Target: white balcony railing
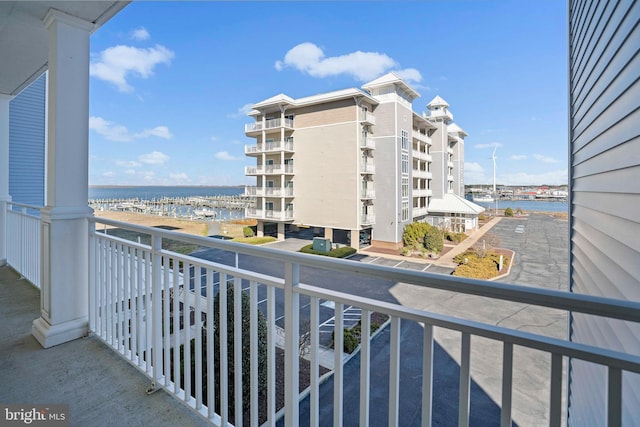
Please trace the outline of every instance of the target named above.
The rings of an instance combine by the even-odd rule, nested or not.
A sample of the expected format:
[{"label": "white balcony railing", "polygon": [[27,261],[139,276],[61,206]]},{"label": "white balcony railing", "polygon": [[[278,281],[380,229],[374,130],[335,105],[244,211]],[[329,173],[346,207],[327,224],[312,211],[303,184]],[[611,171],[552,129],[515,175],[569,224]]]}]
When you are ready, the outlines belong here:
[{"label": "white balcony railing", "polygon": [[277,128],[284,127],[289,129],[293,129],[293,120],[289,119],[270,119],[263,122],[262,121],[253,123],[245,124],[245,133],[248,133]]},{"label": "white balcony railing", "polygon": [[362,162],[361,165],[361,173],[371,174],[375,173],[375,164],[372,162]]},{"label": "white balcony railing", "polygon": [[25,278],[40,289],[41,243],[41,230],[40,207],[25,204],[10,202],[7,206],[7,234],[6,238],[7,252],[7,263]]},{"label": "white balcony railing", "polygon": [[375,224],[375,214],[371,213],[367,214],[361,214],[361,224],[364,225],[370,225]]},{"label": "white balcony railing", "polygon": [[412,215],[414,218],[428,214],[428,208],[424,207],[413,207],[412,214]]},{"label": "white balcony railing", "polygon": [[360,147],[364,149],[375,149],[375,141],[371,138],[362,138],[360,141]]},{"label": "white balcony railing", "polygon": [[290,220],[294,218],[294,211],[288,210],[283,211],[266,209],[267,210],[252,208],[245,208],[245,217],[249,218],[258,219],[281,221],[285,221]]},{"label": "white balcony railing", "polygon": [[361,198],[364,199],[371,199],[375,198],[375,188],[364,188],[362,189],[361,190]]},{"label": "white balcony railing", "polygon": [[[434,348],[436,334],[454,331],[450,336],[460,343],[459,364],[458,425],[468,425],[471,394],[471,348],[488,339],[501,349],[503,357],[498,378],[501,394],[501,425],[512,425],[513,393],[528,393],[528,381],[518,390],[519,383],[513,380],[515,370],[527,368],[515,362],[520,350],[532,350],[549,364],[548,409],[549,425],[558,426],[562,423],[563,358],[570,357],[603,366],[610,376],[600,393],[607,394],[609,420],[621,419],[624,372],[640,373],[640,357],[473,320],[473,308],[462,318],[420,310],[300,282],[300,269],[336,272],[345,277],[350,275],[428,288],[537,306],[583,313],[640,323],[640,303],[468,279],[275,250],[96,218],[89,218],[89,326],[95,335],[149,377],[154,387],[163,389],[216,425],[229,423],[229,408],[234,408],[236,425],[257,424],[259,403],[258,374],[266,371],[266,419],[271,425],[279,418],[275,408],[276,372],[281,372],[285,387],[283,414],[287,425],[298,425],[300,395],[299,387],[300,325],[310,320],[308,355],[311,373],[309,394],[311,426],[318,424],[320,403],[319,352],[322,347],[318,324],[325,306],[333,306],[333,329],[339,331],[345,326],[345,307],[359,307],[363,331],[370,331],[372,312],[382,313],[390,317],[389,338],[388,390],[372,392],[372,373],[381,367],[371,366],[372,337],[364,333],[360,342],[359,396],[355,407],[347,406],[342,394],[346,382],[343,352],[335,351],[333,358],[333,422],[339,426],[344,413],[355,410],[361,420],[368,420],[372,404],[388,408],[390,426],[399,424],[400,379],[402,346],[417,344],[404,342],[401,338],[406,322],[418,322],[423,328],[421,358],[422,374],[414,378],[422,395],[421,416],[423,425],[431,425],[434,391]],[[163,241],[168,239],[216,250],[217,263],[163,249]],[[249,407],[245,411],[250,420],[243,420],[242,370],[236,369],[233,378],[227,377],[229,359],[236,367],[241,366],[244,354],[248,354]],[[150,246],[94,231],[97,223],[111,225],[131,233],[150,236]],[[266,340],[258,340],[258,318],[266,319]],[[284,362],[277,371],[275,354],[277,345],[284,351]],[[254,270],[258,259],[270,266],[268,275]],[[259,345],[267,352],[264,368],[258,368]],[[215,304],[216,295],[225,302],[231,289],[234,297],[229,304]],[[336,333],[335,348],[343,348],[343,333]],[[250,335],[249,344],[241,345],[243,328]],[[229,380],[236,384],[234,395],[228,395]],[[242,309],[244,292],[249,303],[249,310]],[[217,385],[215,376],[205,372],[223,372]],[[229,307],[242,315],[228,316]],[[234,338],[227,340],[232,321]],[[217,310],[219,314],[217,325],[212,320]],[[215,344],[214,332],[223,338]]]},{"label": "white balcony railing", "polygon": [[362,113],[362,114],[360,119],[363,124],[370,125],[374,125],[376,124],[376,120],[375,116],[371,113],[369,112]]},{"label": "white balcony railing", "polygon": [[265,152],[288,151],[293,151],[293,140],[288,140],[286,141],[275,141],[269,142],[250,145],[245,145],[245,154],[250,155],[255,154],[259,154]]}]

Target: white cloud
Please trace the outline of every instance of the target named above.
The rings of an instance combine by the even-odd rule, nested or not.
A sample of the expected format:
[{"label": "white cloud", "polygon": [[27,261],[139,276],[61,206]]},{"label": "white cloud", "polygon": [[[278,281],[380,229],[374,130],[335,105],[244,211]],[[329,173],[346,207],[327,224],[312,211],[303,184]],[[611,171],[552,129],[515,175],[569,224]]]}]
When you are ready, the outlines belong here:
[{"label": "white cloud", "polygon": [[138,41],[142,41],[150,39],[150,35],[146,28],[144,27],[139,27],[132,32],[131,38]]},{"label": "white cloud", "polygon": [[133,161],[115,160],[117,161],[115,162],[117,166],[128,168],[133,168],[141,166],[141,165],[139,162]]},{"label": "white cloud", "polygon": [[493,148],[500,148],[504,145],[498,142],[490,142],[492,143],[488,143],[478,144],[474,145],[474,148],[480,149]]},{"label": "white cloud", "polygon": [[192,182],[191,181],[191,180],[187,174],[185,173],[170,173],[169,176],[170,179],[174,184],[177,183],[183,184]]},{"label": "white cloud", "polygon": [[131,92],[134,88],[127,82],[127,78],[131,76],[137,76],[145,79],[153,75],[153,70],[155,66],[162,63],[169,65],[174,57],[174,52],[161,45],[157,45],[151,48],[138,48],[130,46],[118,45],[103,50],[98,56],[98,60],[90,63],[90,75],[113,84],[122,92]]},{"label": "white cloud", "polygon": [[557,159],[539,154],[535,154],[534,153],[533,158],[544,163],[558,163],[559,161]]},{"label": "white cloud", "polygon": [[239,160],[239,158],[233,156],[228,153],[228,151],[220,151],[215,154],[215,158],[221,160],[231,160],[229,161],[235,160]]},{"label": "white cloud", "polygon": [[508,159],[516,161],[523,160],[525,160],[529,157],[526,155],[513,155]]},{"label": "white cloud", "polygon": [[151,129],[145,129],[143,132],[136,134],[136,138],[145,138],[149,136],[154,136],[165,139],[171,139],[173,135],[170,132],[167,126],[158,126]]},{"label": "white cloud", "polygon": [[417,82],[421,81],[422,77],[418,71],[412,68],[403,70],[398,69],[398,63],[386,54],[377,52],[366,52],[358,51],[334,57],[326,57],[323,50],[313,43],[305,42],[295,46],[286,53],[284,59],[275,62],[275,69],[280,71],[287,67],[291,67],[315,77],[324,77],[342,74],[348,74],[360,81],[366,81],[374,79],[384,73],[393,69],[397,69],[396,73],[406,79]]},{"label": "white cloud", "polygon": [[173,136],[167,126],[158,126],[151,129],[146,129],[141,132],[136,133],[132,133],[124,126],[104,119],[100,117],[93,116],[89,118],[89,129],[93,130],[97,133],[101,135],[106,139],[111,141],[128,142],[138,139],[146,138],[153,136],[165,139],[169,139]]},{"label": "white cloud", "polygon": [[161,165],[168,161],[170,158],[169,156],[161,152],[157,151],[152,152],[147,154],[140,155],[138,158],[139,161],[146,164],[157,165]]},{"label": "white cloud", "polygon": [[232,118],[237,118],[244,117],[252,110],[251,106],[253,105],[251,104],[246,104],[241,107],[234,113],[228,114],[227,117]]},{"label": "white cloud", "polygon": [[102,174],[103,177],[108,177],[106,178],[114,177],[116,174],[112,171],[107,171]]}]

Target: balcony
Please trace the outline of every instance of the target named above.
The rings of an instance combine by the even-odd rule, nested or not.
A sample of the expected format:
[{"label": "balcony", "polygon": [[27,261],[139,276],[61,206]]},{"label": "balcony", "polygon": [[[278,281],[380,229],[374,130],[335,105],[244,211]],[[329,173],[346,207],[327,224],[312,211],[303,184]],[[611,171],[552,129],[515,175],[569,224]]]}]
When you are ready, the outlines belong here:
[{"label": "balcony", "polygon": [[361,214],[361,225],[371,225],[375,224],[375,214],[371,213],[367,214]]},{"label": "balcony", "polygon": [[256,144],[250,145],[245,145],[245,155],[252,156],[258,155],[263,153],[278,152],[282,151],[289,152],[293,152],[293,140],[288,140],[286,141],[276,141]]},{"label": "balcony", "polygon": [[246,208],[245,213],[245,217],[249,218],[272,221],[291,221],[294,217],[294,211],[290,210],[284,210],[284,211],[265,209],[267,210],[252,208]]},{"label": "balcony", "polygon": [[374,199],[375,197],[375,188],[365,188],[361,189],[361,199]]},{"label": "balcony", "polygon": [[[258,339],[250,339],[249,350],[250,406],[242,413],[241,394],[227,395],[227,382],[217,387],[212,375],[202,377],[202,370],[227,369],[228,358],[239,366],[244,353],[238,343],[244,323],[252,337],[258,336],[258,317],[266,318],[266,420],[273,423],[284,414],[287,426],[302,417],[314,425],[326,408],[338,408],[333,414],[333,423],[351,425],[381,410],[393,425],[405,425],[416,413],[428,425],[457,417],[463,425],[502,420],[502,425],[524,424],[532,400],[541,400],[546,411],[533,415],[542,424],[561,425],[564,387],[563,358],[572,357],[605,367],[610,379],[601,392],[609,396],[608,413],[620,417],[623,372],[640,373],[640,357],[520,330],[515,320],[525,307],[536,306],[536,317],[555,318],[568,310],[640,323],[640,303],[574,294],[558,291],[474,280],[275,250],[89,217],[89,336],[42,351],[29,344],[31,320],[39,314],[38,290],[22,282],[6,267],[0,268],[0,300],[13,302],[0,305],[0,318],[3,323],[0,340],[8,366],[0,367],[4,385],[0,400],[9,401],[9,396],[20,396],[23,401],[70,401],[75,421],[89,424],[96,416],[121,417],[127,421],[157,419],[163,425],[225,424],[230,421],[228,407],[257,425],[261,399],[257,390]],[[346,326],[355,311],[365,331],[371,329],[372,313],[384,313],[391,320],[378,336],[365,335],[353,360],[341,352],[329,353],[319,328],[310,328],[305,353],[311,367],[310,387],[306,398],[298,387],[301,324],[331,324],[337,331]],[[227,307],[241,307],[246,292],[249,311],[232,319],[236,333],[228,345],[213,346],[214,328],[227,337]],[[215,256],[215,262],[162,248],[168,239],[189,244]],[[346,283],[357,278],[367,282],[376,297],[350,293]],[[22,219],[13,233],[25,242],[33,241],[32,224]],[[285,382],[285,405],[281,412],[274,407],[277,375]],[[22,250],[9,245],[8,258],[19,264],[21,253],[33,257],[41,248]],[[465,300],[466,310],[447,311],[445,302],[457,295]],[[213,397],[200,391],[206,382],[208,393],[218,392],[224,403],[219,409],[205,403]],[[319,364],[330,364],[332,382],[320,381]],[[214,305],[215,294],[225,299],[228,291],[234,290],[233,304]],[[431,301],[432,312],[411,305],[420,301]],[[109,226],[129,235],[128,241],[110,231],[99,232]],[[219,309],[221,313],[218,326],[206,321]],[[363,224],[375,222],[374,214],[362,215]],[[343,347],[343,334],[336,334],[336,348]],[[160,392],[147,396],[139,392],[143,387]],[[265,217],[288,213],[253,211]],[[310,272],[307,283],[300,280],[300,270]],[[284,353],[284,363],[276,363],[276,352]],[[19,219],[25,206],[12,207]],[[180,369],[171,360],[180,360],[184,370]],[[244,377],[237,375],[233,381],[242,382]],[[531,322],[525,314],[519,322]],[[380,383],[380,370],[386,371]]]},{"label": "balcony", "polygon": [[412,192],[412,197],[427,197],[432,195],[432,190],[428,189],[413,189]]},{"label": "balcony", "polygon": [[413,131],[412,129],[412,137],[417,140],[425,142],[427,142],[429,141],[429,137],[424,133],[422,133],[414,129]]},{"label": "balcony", "polygon": [[412,214],[413,218],[415,218],[429,214],[428,213],[428,209],[425,207],[413,207]]},{"label": "balcony", "polygon": [[360,122],[365,125],[374,125],[376,124],[376,120],[374,115],[369,112],[365,112],[367,113],[361,114],[360,121]]},{"label": "balcony", "polygon": [[262,121],[258,122],[250,123],[245,125],[245,134],[248,136],[258,136],[264,129],[264,131],[282,128],[293,130],[294,128],[293,120],[289,119],[283,119],[278,118],[274,119],[270,119],[263,122]]},{"label": "balcony", "polygon": [[432,173],[425,170],[413,169],[412,171],[412,175],[414,178],[429,179],[432,177]]},{"label": "balcony", "polygon": [[362,162],[361,165],[360,173],[363,174],[374,174],[375,172],[375,164],[372,162]]},{"label": "balcony", "polygon": [[414,149],[412,152],[413,157],[419,159],[423,161],[430,161],[432,160],[430,155],[425,152],[416,150]]},{"label": "balcony", "polygon": [[371,138],[362,138],[360,142],[360,147],[363,149],[375,149],[375,141]]},{"label": "balcony", "polygon": [[293,174],[293,165],[289,164],[270,164],[266,165],[249,166],[245,167],[245,175],[250,176],[260,175],[281,174]]}]

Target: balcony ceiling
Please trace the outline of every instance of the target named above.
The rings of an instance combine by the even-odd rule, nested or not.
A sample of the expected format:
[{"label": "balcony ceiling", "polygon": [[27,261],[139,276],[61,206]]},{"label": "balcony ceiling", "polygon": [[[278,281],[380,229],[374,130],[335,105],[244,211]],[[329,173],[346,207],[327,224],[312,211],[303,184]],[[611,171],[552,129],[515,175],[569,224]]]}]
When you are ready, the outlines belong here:
[{"label": "balcony ceiling", "polygon": [[130,1],[0,1],[0,94],[15,95],[32,82],[47,69],[48,55],[48,33],[43,21],[48,11],[52,8],[70,15],[95,24],[94,31],[114,16],[127,5]]}]

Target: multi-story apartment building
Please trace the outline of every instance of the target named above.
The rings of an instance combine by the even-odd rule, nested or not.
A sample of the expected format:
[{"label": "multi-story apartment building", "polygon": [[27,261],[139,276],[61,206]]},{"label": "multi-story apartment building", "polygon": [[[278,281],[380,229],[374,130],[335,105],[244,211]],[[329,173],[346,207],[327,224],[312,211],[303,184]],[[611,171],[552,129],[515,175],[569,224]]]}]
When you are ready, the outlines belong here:
[{"label": "multi-story apartment building", "polygon": [[418,220],[462,231],[477,227],[477,216],[484,209],[464,199],[463,165],[465,132],[454,123],[446,102],[438,96],[427,105],[428,112],[420,114],[412,110],[412,102],[421,95],[392,72],[363,85],[361,89],[353,88],[296,99],[281,94],[255,104],[250,114],[256,121],[245,126],[245,134],[256,139],[256,144],[246,146],[245,155],[256,158],[256,164],[245,169],[246,176],[256,176],[256,186],[246,187],[246,194],[257,197],[256,207],[247,210],[247,217],[258,219],[258,233],[263,234],[267,223],[276,223],[278,237],[283,239],[286,225],[300,225],[324,229],[325,237],[357,247],[361,241],[383,246],[399,247],[405,224]]}]

